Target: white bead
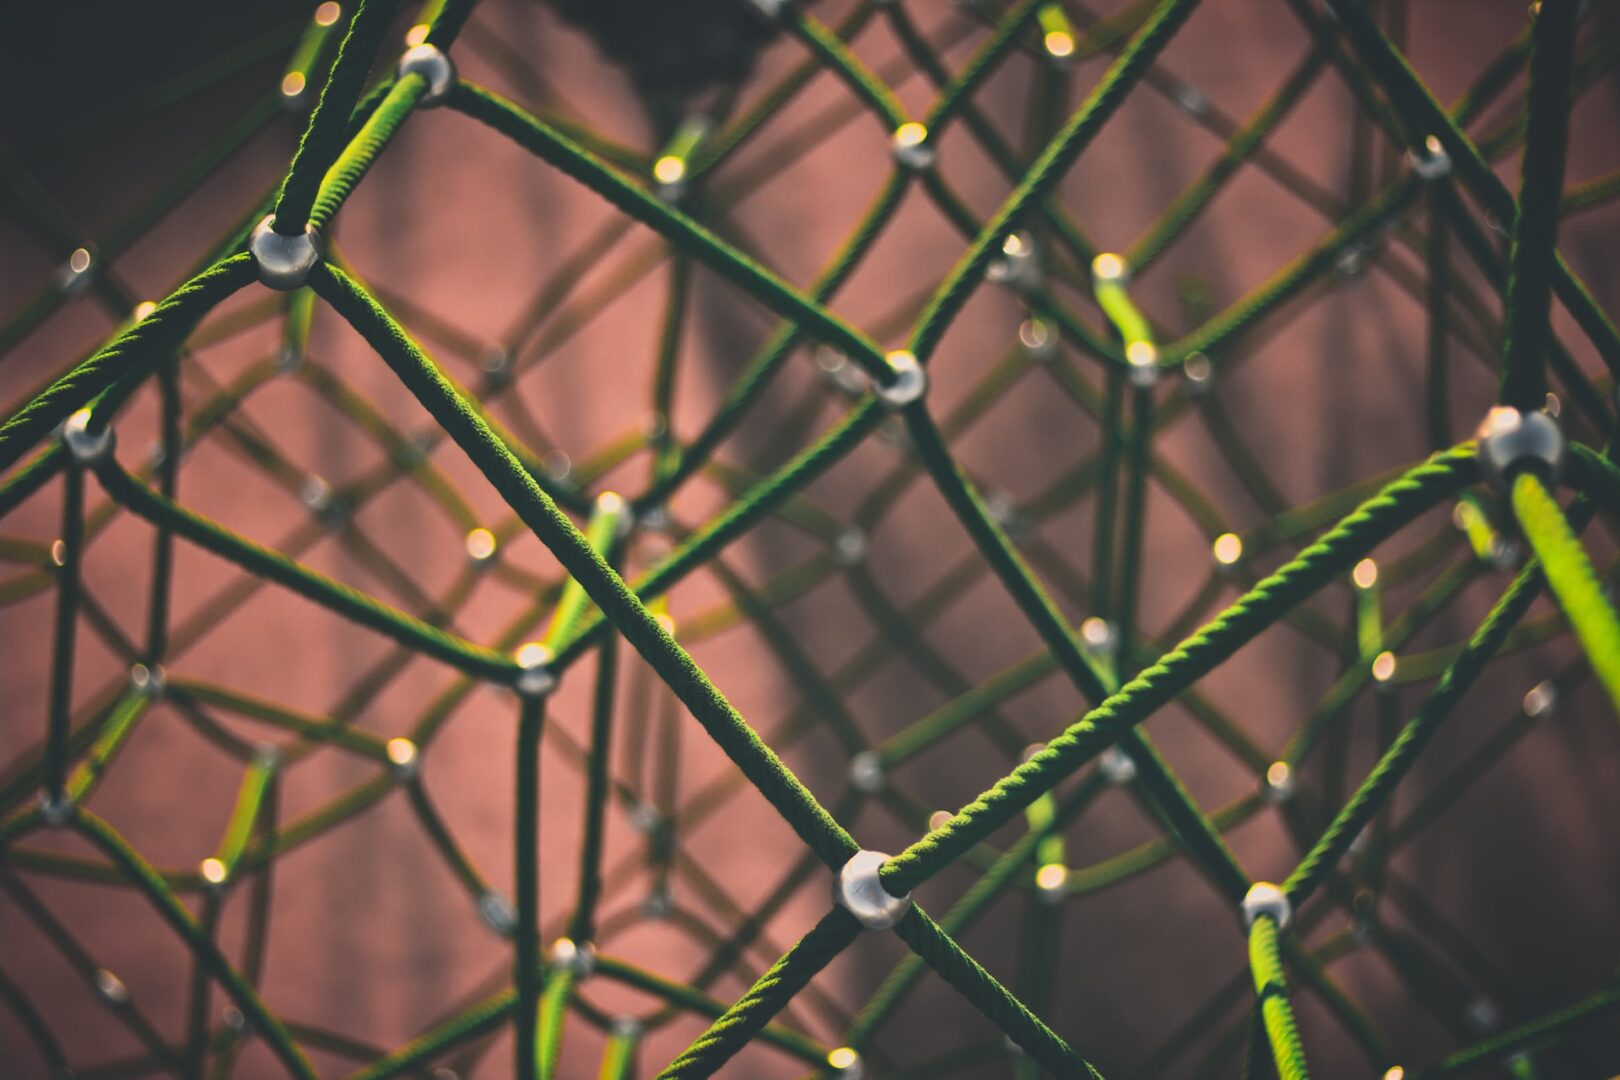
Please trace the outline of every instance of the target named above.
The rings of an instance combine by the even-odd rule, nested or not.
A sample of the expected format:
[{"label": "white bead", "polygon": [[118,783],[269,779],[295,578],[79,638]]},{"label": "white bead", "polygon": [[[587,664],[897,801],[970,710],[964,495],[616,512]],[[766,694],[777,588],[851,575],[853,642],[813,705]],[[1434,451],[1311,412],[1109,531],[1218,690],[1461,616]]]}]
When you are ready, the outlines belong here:
[{"label": "white bead", "polygon": [[397,69],[397,75],[400,79],[409,74],[419,74],[427,81],[427,88],[417,103],[417,107],[433,107],[443,103],[456,82],[456,70],[448,56],[436,46],[424,43],[409,48],[401,56]]},{"label": "white bead", "polygon": [[852,758],[849,769],[850,782],[857,790],[867,794],[875,794],[881,791],[884,785],[884,769],[880,758],[875,752],[868,750],[857,754]]},{"label": "white bead", "polygon": [[1175,100],[1184,112],[1196,118],[1202,118],[1208,114],[1210,107],[1210,101],[1207,95],[1199,88],[1191,84],[1184,83],[1177,86],[1174,91]]},{"label": "white bead", "polygon": [[1555,479],[1562,469],[1565,453],[1565,439],[1556,421],[1542,411],[1524,411],[1508,406],[1499,405],[1490,409],[1476,433],[1477,445],[1476,456],[1485,478],[1500,488],[1505,488],[1515,473],[1524,468],[1536,469],[1547,480]]},{"label": "white bead", "polygon": [[107,1006],[120,1007],[129,1003],[130,995],[127,985],[114,973],[103,968],[98,968],[94,973],[94,984],[97,995]]},{"label": "white bead", "polygon": [[116,437],[110,425],[95,433],[88,431],[90,410],[86,408],[77,411],[68,417],[61,430],[61,440],[76,463],[85,466],[97,464],[108,459],[116,446]]},{"label": "white bead", "polygon": [[837,1070],[833,1075],[840,1080],[861,1080],[864,1076],[864,1063],[858,1052],[850,1047],[838,1047],[828,1053],[827,1062],[830,1067]]},{"label": "white bead", "polygon": [[320,261],[322,250],[319,233],[312,224],[306,224],[302,233],[291,235],[279,234],[273,227],[274,215],[268,215],[255,227],[249,239],[248,248],[256,263],[261,284],[279,291],[290,291],[302,287],[316,264]]},{"label": "white bead", "polygon": [[834,901],[852,914],[867,930],[883,930],[895,926],[912,906],[910,893],[897,898],[885,889],[878,876],[880,869],[890,859],[887,854],[863,849],[850,858],[838,872],[834,885]]},{"label": "white bead", "polygon": [[41,789],[38,799],[42,819],[48,826],[59,827],[69,824],[75,816],[75,804],[68,799],[53,797],[48,791]]},{"label": "white bead", "polygon": [[929,169],[935,162],[937,156],[926,127],[915,121],[900,125],[891,136],[891,150],[895,161],[903,168],[913,172]]},{"label": "white bead", "polygon": [[1135,779],[1137,772],[1136,764],[1119,746],[1111,746],[1098,759],[1099,772],[1108,782],[1118,785],[1126,784]]},{"label": "white bead", "polygon": [[491,931],[500,937],[511,937],[515,931],[517,920],[516,913],[508,899],[494,890],[487,890],[478,897],[477,904],[480,918]]},{"label": "white bead", "polygon": [[166,672],[161,665],[148,666],[137,662],[130,667],[130,682],[133,689],[142,696],[153,699],[162,697],[166,687]]},{"label": "white bead", "polygon": [[899,408],[912,404],[923,396],[927,386],[927,377],[915,355],[906,349],[889,352],[885,358],[889,367],[897,376],[891,384],[874,383],[873,390],[879,399],[892,408]]},{"label": "white bead", "polygon": [[551,656],[550,651],[544,645],[527,645],[519,650],[517,659],[521,669],[514,682],[514,687],[522,697],[539,697],[550,693],[556,687],[556,678],[548,666]]},{"label": "white bead", "polygon": [[1408,151],[1408,157],[1417,176],[1425,181],[1432,181],[1442,178],[1450,172],[1451,164],[1450,158],[1437,137],[1431,134],[1425,140],[1424,148],[1420,151]]},{"label": "white bead", "polygon": [[839,531],[832,541],[832,559],[836,565],[847,568],[856,565],[865,557],[867,546],[865,535],[859,526],[851,525]]},{"label": "white bead", "polygon": [[596,954],[594,946],[590,942],[577,943],[567,937],[556,939],[551,950],[550,959],[552,964],[570,972],[577,981],[590,975],[594,969]]},{"label": "white bead", "polygon": [[1251,927],[1256,919],[1262,915],[1271,916],[1279,931],[1288,929],[1292,918],[1292,906],[1286,895],[1279,886],[1268,882],[1255,882],[1248,891],[1240,906],[1246,927]]}]

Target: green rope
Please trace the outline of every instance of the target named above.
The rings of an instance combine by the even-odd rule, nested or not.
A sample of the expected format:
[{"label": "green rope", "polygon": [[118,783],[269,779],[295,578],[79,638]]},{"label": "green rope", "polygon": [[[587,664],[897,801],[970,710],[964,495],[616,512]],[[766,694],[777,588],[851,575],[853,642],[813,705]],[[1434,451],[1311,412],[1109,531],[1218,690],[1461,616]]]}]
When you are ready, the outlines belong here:
[{"label": "green rope", "polygon": [[324,176],[350,144],[346,131],[350,116],[359,100],[367,74],[375,60],[398,5],[397,0],[359,0],[308,126],[293,158],[274,207],[273,229],[285,235],[299,234],[310,219]]},{"label": "green rope", "polygon": [[1195,635],[1166,654],[946,822],[887,863],[881,872],[886,887],[897,894],[907,892],[1024,808],[1057,781],[1100,753],[1106,746],[1271,624],[1277,615],[1349,569],[1350,565],[1393,531],[1469,481],[1473,470],[1471,451],[1457,449],[1409,470],[1283,567],[1257,585]]},{"label": "green rope", "polygon": [[862,932],[861,926],[843,907],[835,907],[771,967],[723,1015],[658,1074],[658,1080],[695,1080],[713,1075],[805,985]]},{"label": "green rope", "polygon": [[1593,668],[1616,708],[1620,712],[1620,617],[1604,593],[1593,566],[1564,513],[1539,477],[1528,470],[1513,477],[1511,491],[1512,508],[1526,539],[1540,561],[1550,590],[1558,601],[1580,641]]},{"label": "green rope", "polygon": [[1567,138],[1573,48],[1577,5],[1575,0],[1544,0],[1535,10],[1527,100],[1527,137],[1523,156],[1517,216],[1513,228],[1504,330],[1502,402],[1523,410],[1539,407],[1547,390],[1541,364],[1549,335],[1549,308]]},{"label": "green rope", "polygon": [[1281,1080],[1307,1080],[1308,1074],[1302,1044],[1289,1002],[1280,949],[1280,931],[1271,915],[1261,915],[1255,919],[1249,930],[1249,958],[1262,1021],[1271,1046],[1272,1056]]},{"label": "green rope", "polygon": [[482,419],[448,383],[392,318],[339,270],[323,264],[312,277],[312,287],[365,338],[551,551],[626,639],[658,673],[717,742],[810,847],[831,866],[838,866],[859,848],[750,727],[700,669],[561,512]]}]

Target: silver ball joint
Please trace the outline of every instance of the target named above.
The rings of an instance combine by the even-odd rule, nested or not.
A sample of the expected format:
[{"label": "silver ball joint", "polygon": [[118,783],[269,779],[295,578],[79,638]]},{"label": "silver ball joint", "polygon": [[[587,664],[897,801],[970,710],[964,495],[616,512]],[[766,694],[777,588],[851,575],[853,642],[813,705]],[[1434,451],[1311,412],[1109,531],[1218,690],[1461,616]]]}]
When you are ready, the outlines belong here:
[{"label": "silver ball joint", "polygon": [[914,173],[925,171],[935,164],[937,155],[934,144],[929,139],[929,132],[923,124],[909,121],[897,128],[891,136],[890,147],[893,160],[903,170]]},{"label": "silver ball joint", "polygon": [[97,968],[93,974],[94,989],[99,999],[107,1006],[113,1008],[120,1008],[129,1004],[131,996],[126,984],[113,972],[104,968]]},{"label": "silver ball joint", "polygon": [[767,20],[774,21],[783,19],[791,10],[791,0],[750,0],[752,7]]},{"label": "silver ball joint", "polygon": [[1137,768],[1135,761],[1120,747],[1116,745],[1108,748],[1098,759],[1099,772],[1104,779],[1110,783],[1117,785],[1128,784],[1136,778]]},{"label": "silver ball joint", "polygon": [[279,233],[273,227],[274,215],[267,215],[254,229],[249,239],[248,248],[256,263],[260,282],[268,287],[280,291],[291,291],[302,287],[323,254],[319,231],[311,224],[306,224],[302,233],[290,235]]},{"label": "silver ball joint", "polygon": [[490,931],[500,937],[509,938],[514,935],[517,927],[517,914],[509,899],[494,890],[486,890],[478,896],[477,903],[478,913],[481,920]]},{"label": "silver ball joint", "polygon": [[144,697],[155,700],[163,697],[166,690],[166,672],[162,665],[154,664],[149,666],[141,663],[132,664],[129,671],[130,686],[137,693]]},{"label": "silver ball joint", "polygon": [[1279,886],[1268,882],[1255,882],[1248,891],[1240,905],[1245,927],[1252,927],[1256,919],[1262,915],[1271,916],[1279,931],[1287,930],[1292,921],[1292,905],[1287,896]]},{"label": "silver ball joint", "polygon": [[1447,153],[1436,137],[1429,136],[1421,150],[1409,151],[1407,156],[1413,171],[1420,179],[1432,182],[1443,178],[1448,175],[1451,169],[1451,162]]},{"label": "silver ball joint", "polygon": [[46,825],[56,828],[66,826],[72,822],[76,813],[76,804],[64,796],[53,796],[48,790],[42,789],[37,797],[41,818]]},{"label": "silver ball joint", "polygon": [[402,55],[396,69],[397,77],[402,78],[410,74],[420,74],[427,83],[427,89],[416,104],[420,108],[434,107],[443,103],[456,83],[456,70],[453,63],[441,49],[434,45],[424,43],[409,48]]},{"label": "silver ball joint", "polygon": [[873,391],[879,399],[892,409],[900,409],[922,399],[927,387],[927,377],[916,356],[908,350],[897,350],[886,354],[886,363],[896,377],[891,384],[873,383]]},{"label": "silver ball joint", "polygon": [[550,653],[542,648],[519,656],[519,662],[521,666],[513,684],[514,688],[520,696],[527,698],[537,698],[549,694],[557,685],[556,675],[549,669]]},{"label": "silver ball joint", "polygon": [[856,790],[866,794],[877,794],[883,790],[885,778],[883,764],[879,755],[873,751],[867,750],[857,754],[851,759],[849,769],[849,781]]},{"label": "silver ball joint", "polygon": [[1547,413],[1540,411],[1524,411],[1508,406],[1495,406],[1487,414],[1476,433],[1477,443],[1476,455],[1483,476],[1499,489],[1506,489],[1516,473],[1524,469],[1535,469],[1549,482],[1557,478],[1562,469],[1566,450],[1565,439],[1556,421]]},{"label": "silver ball joint", "polygon": [[116,446],[116,435],[109,425],[98,432],[91,432],[88,428],[90,409],[81,409],[70,415],[61,428],[60,439],[75,463],[81,466],[93,466],[107,460],[111,457]]},{"label": "silver ball joint", "polygon": [[894,927],[911,907],[911,893],[896,898],[881,884],[879,870],[890,858],[887,854],[863,849],[850,858],[839,871],[835,879],[833,893],[835,903],[845,908],[868,930],[883,930]]},{"label": "silver ball joint", "polygon": [[596,958],[595,947],[589,942],[577,943],[567,937],[556,939],[552,946],[550,960],[553,965],[568,971],[576,981],[585,979],[593,972]]}]

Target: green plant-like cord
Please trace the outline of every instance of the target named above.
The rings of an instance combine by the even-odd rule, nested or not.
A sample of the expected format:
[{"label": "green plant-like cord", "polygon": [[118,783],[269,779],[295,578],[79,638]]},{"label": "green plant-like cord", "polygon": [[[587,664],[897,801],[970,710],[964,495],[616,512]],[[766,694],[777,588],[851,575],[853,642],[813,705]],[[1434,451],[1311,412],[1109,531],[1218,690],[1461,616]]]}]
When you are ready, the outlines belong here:
[{"label": "green plant-like cord", "polygon": [[516,753],[515,856],[516,906],[517,912],[513,969],[516,998],[515,1075],[521,1080],[536,1080],[539,1057],[539,1009],[542,985],[539,934],[539,786],[540,742],[546,704],[544,695],[525,695],[520,702]]},{"label": "green plant-like cord", "polygon": [[1604,592],[1590,559],[1563,512],[1540,477],[1526,469],[1512,479],[1511,498],[1514,514],[1529,544],[1540,561],[1550,589],[1558,601],[1585,650],[1588,659],[1616,709],[1620,713],[1620,618]]},{"label": "green plant-like cord", "polygon": [[1254,919],[1249,931],[1249,957],[1261,1015],[1280,1080],[1307,1080],[1308,1074],[1302,1045],[1288,997],[1279,943],[1281,931],[1270,914],[1263,914]]}]

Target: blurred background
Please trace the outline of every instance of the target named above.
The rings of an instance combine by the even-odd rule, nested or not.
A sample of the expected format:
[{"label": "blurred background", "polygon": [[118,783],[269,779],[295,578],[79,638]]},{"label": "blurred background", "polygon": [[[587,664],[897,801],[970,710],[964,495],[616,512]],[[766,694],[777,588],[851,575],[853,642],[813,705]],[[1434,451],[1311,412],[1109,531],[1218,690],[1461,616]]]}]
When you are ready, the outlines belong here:
[{"label": "blurred background", "polygon": [[[329,1076],[342,1076],[510,982],[502,903],[512,894],[514,701],[183,542],[176,543],[167,679],[89,803],[170,878]],[[1306,1047],[1320,1076],[1358,1078],[1421,1065],[1612,986],[1620,960],[1620,729],[1545,601],[1429,747],[1304,937],[1324,962],[1320,984],[1290,974]],[[329,239],[440,364],[569,486],[642,493],[660,448],[695,437],[777,325],[768,312],[566,177],[468,118],[440,108],[415,114],[338,217]],[[714,682],[865,847],[896,852],[1085,711],[1060,674],[1039,675],[876,779],[851,759],[1042,650],[894,429],[887,426],[669,594],[667,617]],[[181,279],[285,173],[315,91],[286,82],[312,3],[129,5],[87,1],[11,11],[0,120],[0,385],[8,412]],[[1496,394],[1497,294],[1452,240],[1444,384],[1436,392],[1428,289],[1430,202],[1422,200],[1291,302],[1223,346],[1205,387],[1163,379],[1141,555],[1140,654],[1169,647],[1306,543],[1376,479],[1468,434]],[[253,285],[206,320],[178,368],[188,436],[177,497],[228,528],[476,641],[510,647],[543,631],[562,572],[356,334],[316,304],[306,349],[285,349],[286,298]],[[1207,0],[1060,185],[1060,201],[1099,250],[1127,251],[1292,76],[1304,89],[1255,154],[1131,289],[1168,339],[1239,300],[1408,169],[1284,0]],[[1239,1075],[1251,1002],[1243,938],[1224,900],[1171,846],[1128,784],[1104,789],[1063,832],[1068,894],[1054,906],[1024,873],[961,934],[963,945],[1107,1076]],[[1318,753],[1268,785],[1267,770],[1360,655],[1352,586],[1326,589],[1145,726],[1252,877],[1282,879],[1511,577],[1470,552],[1444,506],[1380,548],[1384,618],[1397,621],[1444,572],[1464,582],[1399,645],[1395,677],[1348,698]],[[730,1003],[827,909],[826,873],[630,650],[620,648],[600,951]],[[207,1075],[283,1075],[150,905],[79,839],[38,830],[0,853],[0,1073],[44,1078],[58,1046],[76,1076],[185,1075],[205,1040]],[[640,177],[693,116],[726,130],[809,57],[737,4],[671,5],[636,32],[616,4],[594,10],[615,50],[649,54],[635,78],[576,22],[533,0],[485,0],[452,50],[461,73],[558,122]],[[1016,290],[981,286],[930,362],[930,408],[1072,623],[1096,615],[1096,471],[1107,391],[1102,366],[1066,341],[1051,359]],[[836,77],[819,71],[681,201],[684,210],[805,289],[845,242],[890,174],[889,134]],[[837,355],[800,345],[710,464],[627,540],[623,565],[634,575],[843,416],[860,384]],[[0,520],[0,774],[8,813],[31,803],[48,702],[58,482]],[[94,485],[73,705],[77,726],[103,719],[143,653],[154,535]],[[1062,3],[1076,48],[1056,59],[1033,32],[973,96],[980,118],[1022,162],[1079,103],[1151,4]],[[831,308],[893,348],[968,241],[918,182]],[[595,657],[565,678],[550,707],[542,767],[541,906],[547,941],[561,933],[575,900]],[[1026,1067],[973,1008],[927,973],[865,1050],[867,1075],[1006,1076]],[[1443,102],[1454,102],[1527,27],[1524,0],[1384,0],[1378,15]],[[1620,19],[1595,3],[1582,21],[1567,177],[1572,189],[1620,166]],[[198,867],[218,846],[255,745],[278,743],[278,857],[209,901]],[[778,1018],[828,1049],[906,950],[888,935],[867,935]],[[938,93],[895,21],[841,0],[813,5],[919,117]],[[1609,1011],[1521,1061],[1486,1060],[1465,1076],[1607,1077],[1620,1071],[1620,1033]],[[1597,200],[1565,217],[1559,246],[1606,309],[1620,304],[1620,209]],[[954,73],[988,40],[1002,4],[897,4],[924,49]],[[600,976],[566,1026],[561,1076],[596,1075],[603,1016],[653,1014],[654,997]],[[977,221],[1013,186],[969,123],[940,139],[938,172]],[[1516,188],[1524,83],[1516,75],[1470,127]],[[511,1030],[504,1025],[417,1070],[438,1077],[511,1075]],[[154,464],[160,400],[149,386],[118,420],[119,460],[132,471]],[[1082,265],[1043,245],[1056,299],[1103,334]],[[650,1076],[707,1025],[685,1012],[648,1031],[640,1062]],[[776,1047],[752,1045],[722,1075],[801,1076],[811,1067]],[[943,872],[917,893],[936,917],[957,902],[981,868]],[[1560,309],[1553,325],[1578,366],[1607,392],[1597,355]],[[384,739],[418,741],[416,779],[386,768]],[[352,728],[362,749],[299,732],[291,716]],[[1349,490],[1333,516],[1279,518]],[[1211,555],[1224,532],[1243,538],[1230,567]],[[1595,446],[1605,435],[1573,413],[1566,430]],[[407,4],[382,55],[392,56],[415,19]],[[1605,567],[1614,541],[1603,524],[1587,536]],[[1472,203],[1466,207],[1500,251],[1507,241]],[[741,955],[706,971],[730,939]]]}]

